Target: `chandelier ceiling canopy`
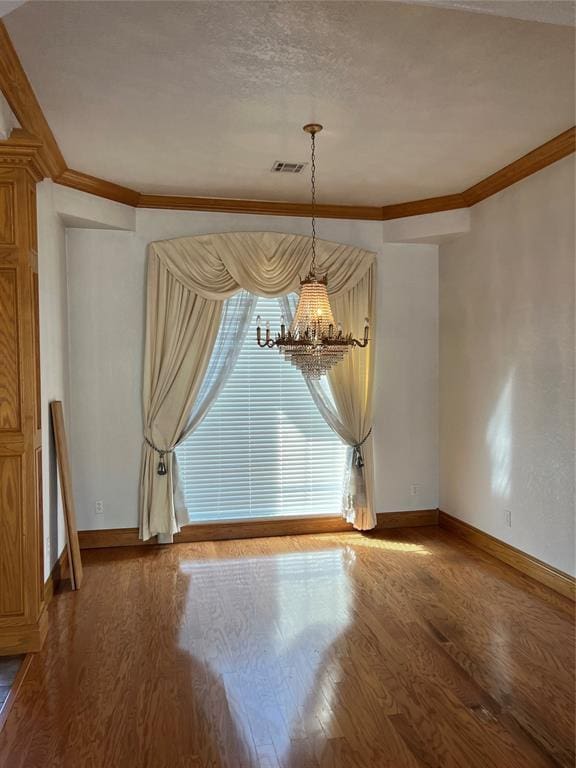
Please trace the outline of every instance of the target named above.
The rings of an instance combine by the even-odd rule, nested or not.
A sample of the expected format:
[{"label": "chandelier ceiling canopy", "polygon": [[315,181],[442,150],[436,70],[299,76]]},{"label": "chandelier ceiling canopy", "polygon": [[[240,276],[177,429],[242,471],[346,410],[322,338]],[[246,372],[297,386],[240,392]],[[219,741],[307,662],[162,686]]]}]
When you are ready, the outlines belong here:
[{"label": "chandelier ceiling canopy", "polygon": [[257,317],[257,345],[264,348],[277,347],[292,364],[299,368],[305,377],[311,379],[318,379],[344,358],[349,349],[353,347],[366,347],[369,340],[369,321],[365,320],[364,336],[362,340],[355,339],[351,332],[345,333],[340,324],[335,322],[327,291],[328,275],[320,276],[316,274],[316,220],[315,216],[316,194],[315,136],[324,126],[317,124],[307,124],[302,129],[311,135],[311,152],[312,256],[309,274],[301,280],[299,300],[292,323],[287,332],[284,322],[275,338],[271,337],[269,323],[266,323],[265,337],[262,339],[261,318]]}]

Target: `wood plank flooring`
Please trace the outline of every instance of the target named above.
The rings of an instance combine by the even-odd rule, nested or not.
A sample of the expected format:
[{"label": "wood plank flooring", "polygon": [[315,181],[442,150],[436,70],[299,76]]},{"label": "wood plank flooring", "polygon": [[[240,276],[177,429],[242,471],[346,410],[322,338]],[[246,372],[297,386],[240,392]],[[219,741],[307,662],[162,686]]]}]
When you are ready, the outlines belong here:
[{"label": "wood plank flooring", "polygon": [[0,738],[0,767],[5,768],[536,768],[574,765],[574,623],[571,603],[438,528],[412,528],[367,536],[351,533],[185,544],[164,547],[85,551],[85,579],[81,592],[57,594],[50,607],[50,628],[44,650],[35,656]]}]

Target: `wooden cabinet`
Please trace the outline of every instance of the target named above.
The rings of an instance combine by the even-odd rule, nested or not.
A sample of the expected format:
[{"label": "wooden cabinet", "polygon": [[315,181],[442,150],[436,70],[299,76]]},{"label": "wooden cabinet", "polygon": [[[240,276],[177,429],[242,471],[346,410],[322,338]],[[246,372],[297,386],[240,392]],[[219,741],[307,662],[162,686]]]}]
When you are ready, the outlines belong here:
[{"label": "wooden cabinet", "polygon": [[39,650],[45,637],[47,627],[43,584],[42,479],[38,304],[36,217],[36,184],[42,175],[36,161],[37,149],[35,142],[0,142],[0,655]]}]

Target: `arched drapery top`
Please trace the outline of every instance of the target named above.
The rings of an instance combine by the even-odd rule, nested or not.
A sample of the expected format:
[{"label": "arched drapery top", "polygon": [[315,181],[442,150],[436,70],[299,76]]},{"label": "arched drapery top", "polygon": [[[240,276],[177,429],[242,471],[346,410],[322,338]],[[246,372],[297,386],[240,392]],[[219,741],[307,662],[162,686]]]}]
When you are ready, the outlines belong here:
[{"label": "arched drapery top", "polygon": [[[140,536],[145,540],[156,534],[171,538],[189,519],[179,488],[177,459],[174,450],[199,424],[219,388],[211,387],[209,398],[202,402],[202,387],[217,340],[225,301],[240,290],[266,297],[280,297],[298,290],[300,279],[309,273],[312,254],[312,237],[270,232],[238,232],[184,237],[150,243],[148,264],[145,355],[143,383],[143,441],[140,486]],[[319,240],[317,244],[317,269],[320,274],[328,273],[328,287],[336,318],[356,336],[361,336],[365,317],[369,315],[374,329],[375,254],[360,248]],[[371,428],[373,352],[373,341],[367,350],[351,350],[328,377],[341,429],[332,418],[330,424],[351,446],[359,443]],[[365,444],[365,468],[354,473],[344,512],[358,529],[373,528],[376,518],[373,510],[371,440]],[[227,353],[219,355],[217,362],[223,372],[230,371],[232,358]],[[164,471],[158,475],[160,455]]]},{"label": "arched drapery top", "polygon": [[[272,232],[241,232],[192,236],[151,243],[150,250],[171,274],[188,289],[208,300],[225,300],[241,288],[263,297],[276,297],[298,290],[300,279],[309,272],[311,260],[311,240],[309,236],[284,234]],[[374,262],[375,254],[363,249],[318,239],[316,246],[318,273],[328,273],[328,290],[331,295],[337,295],[350,290],[362,279]]]}]

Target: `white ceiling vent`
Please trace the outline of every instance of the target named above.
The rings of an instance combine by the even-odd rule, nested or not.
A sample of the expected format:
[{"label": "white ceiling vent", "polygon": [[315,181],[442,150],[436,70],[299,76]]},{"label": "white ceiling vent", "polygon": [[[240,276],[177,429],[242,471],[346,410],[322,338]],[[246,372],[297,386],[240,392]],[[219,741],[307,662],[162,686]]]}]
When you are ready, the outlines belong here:
[{"label": "white ceiling vent", "polygon": [[307,163],[305,162],[299,162],[275,161],[271,169],[272,172],[293,173],[300,173],[306,167]]}]

